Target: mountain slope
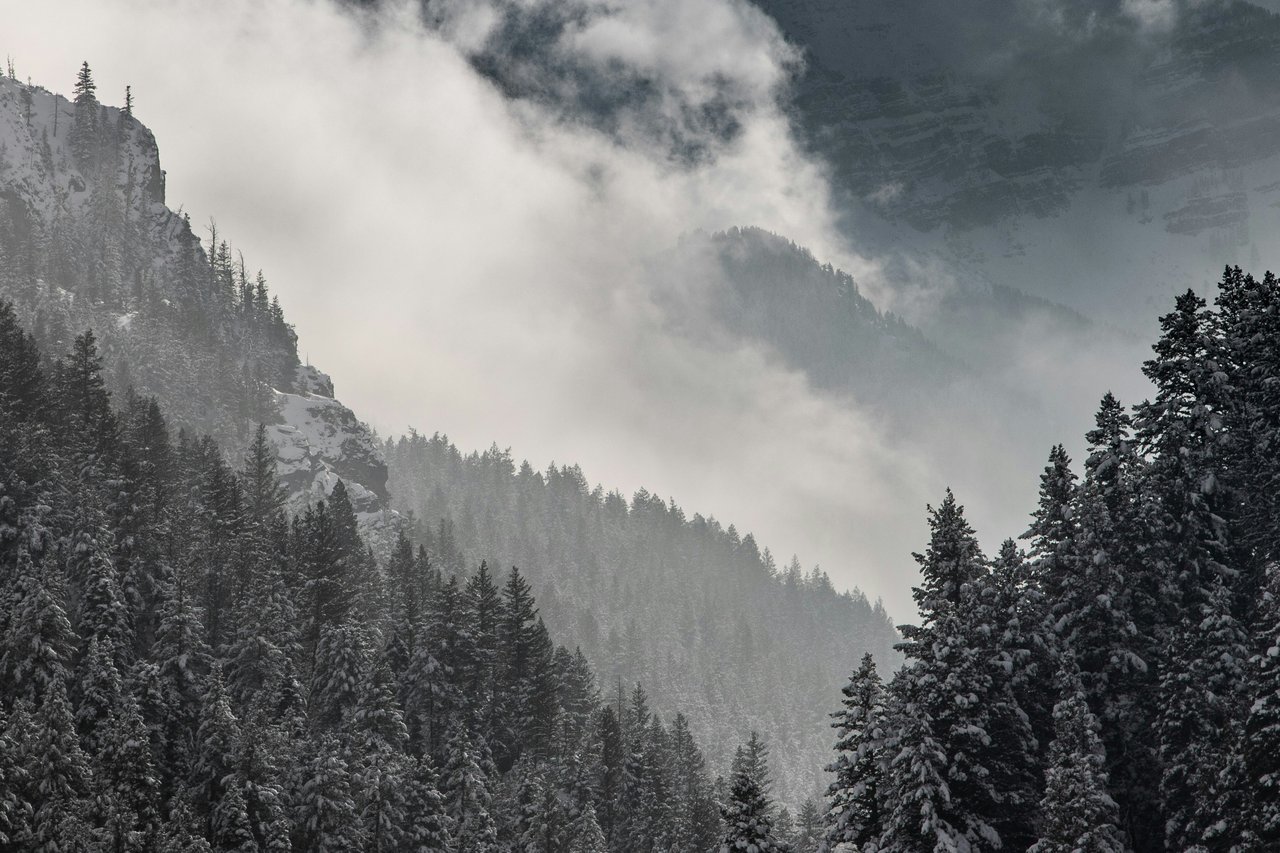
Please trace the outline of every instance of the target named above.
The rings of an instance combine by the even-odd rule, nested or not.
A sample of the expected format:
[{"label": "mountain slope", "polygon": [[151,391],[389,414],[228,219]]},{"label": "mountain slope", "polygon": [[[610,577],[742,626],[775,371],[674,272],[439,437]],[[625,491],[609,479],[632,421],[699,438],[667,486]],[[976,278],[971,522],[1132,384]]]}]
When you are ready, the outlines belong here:
[{"label": "mountain slope", "polygon": [[165,206],[163,173],[155,138],[131,113],[94,103],[86,108],[46,90],[0,78],[0,284],[0,295],[12,301],[46,352],[64,352],[77,332],[93,328],[109,369],[108,386],[120,397],[129,390],[159,397],[175,427],[213,436],[233,458],[246,445],[256,422],[268,422],[281,449],[281,472],[298,505],[330,488],[339,475],[349,482],[357,508],[372,516],[384,509],[386,472],[368,428],[334,398],[331,379],[311,367],[299,365],[296,337],[260,273],[253,277],[212,225],[208,252],[186,219]]}]

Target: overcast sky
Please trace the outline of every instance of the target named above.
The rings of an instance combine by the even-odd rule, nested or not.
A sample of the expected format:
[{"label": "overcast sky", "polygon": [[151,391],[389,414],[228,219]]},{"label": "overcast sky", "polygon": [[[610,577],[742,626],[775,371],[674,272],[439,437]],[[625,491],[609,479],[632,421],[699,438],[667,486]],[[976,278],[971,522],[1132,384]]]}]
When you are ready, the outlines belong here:
[{"label": "overcast sky", "polygon": [[[421,31],[407,10],[367,28],[321,2],[0,1],[1,50],[12,54],[19,76],[66,94],[82,59],[92,64],[102,101],[118,104],[131,84],[138,116],[158,137],[171,207],[184,209],[200,231],[212,216],[252,269],[261,267],[299,332],[301,354],[334,377],[338,397],[385,434],[446,432],[465,451],[497,443],[541,468],[551,461],[580,463],[589,480],[630,492],[642,486],[756,535],[783,563],[795,552],[806,567],[820,562],[839,586],[859,586],[897,616],[910,615],[911,553],[925,543],[924,507],[951,481],[990,541],[1021,532],[1035,492],[1037,469],[988,475],[992,439],[941,424],[946,447],[908,448],[849,403],[821,396],[764,352],[747,345],[703,344],[670,333],[635,265],[690,230],[754,224],[785,235],[869,283],[876,264],[851,253],[834,230],[823,169],[800,154],[777,99],[797,58],[764,15],[735,0],[637,0],[579,34],[569,48],[603,66],[619,62],[652,73],[672,95],[660,109],[697,105],[713,80],[734,80],[743,133],[698,165],[676,164],[641,138],[608,139],[505,100],[470,68],[462,52],[487,26],[483,2],[466,4],[447,41]],[[1058,375],[1066,394],[1095,401],[1108,386],[1104,368],[1089,377]],[[1032,437],[1042,445],[1079,436],[1082,422]],[[1066,373],[1060,362],[1026,366],[1041,376]]]}]

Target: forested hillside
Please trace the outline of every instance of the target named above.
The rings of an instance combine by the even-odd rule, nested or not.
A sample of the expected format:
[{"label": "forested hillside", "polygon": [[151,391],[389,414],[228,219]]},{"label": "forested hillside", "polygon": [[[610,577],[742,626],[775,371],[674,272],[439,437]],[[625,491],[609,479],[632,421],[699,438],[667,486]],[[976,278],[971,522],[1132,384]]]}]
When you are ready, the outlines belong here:
[{"label": "forested hillside", "polygon": [[826,718],[828,697],[847,675],[850,662],[868,650],[891,666],[898,637],[886,612],[857,592],[838,593],[820,569],[804,570],[794,558],[782,565],[750,536],[642,490],[629,498],[590,485],[579,468],[553,466],[541,473],[498,449],[464,455],[443,436],[412,435],[385,444],[394,502],[416,519],[415,532],[446,568],[459,570],[485,559],[492,565],[518,565],[533,584],[549,627],[565,644],[579,645],[597,665],[606,692],[641,681],[659,708],[680,708],[716,766],[723,766],[750,729],[759,730],[770,746],[776,796],[794,805],[822,790],[821,769],[831,738]]},{"label": "forested hillside", "polygon": [[[555,646],[517,569],[496,578],[483,569],[466,580],[433,564],[427,552],[401,537],[388,561],[377,562],[359,535],[355,511],[340,480],[330,496],[289,517],[266,427],[260,427],[242,463],[231,468],[212,439],[172,435],[157,400],[130,396],[118,408],[105,388],[102,362],[91,331],[76,337],[70,352],[54,360],[44,358],[8,303],[0,303],[0,851],[425,851],[710,849],[721,830],[713,781],[683,717],[654,714],[641,686],[632,684],[615,706],[603,702],[584,655]],[[757,790],[768,778],[764,751],[753,738],[735,767]]]}]

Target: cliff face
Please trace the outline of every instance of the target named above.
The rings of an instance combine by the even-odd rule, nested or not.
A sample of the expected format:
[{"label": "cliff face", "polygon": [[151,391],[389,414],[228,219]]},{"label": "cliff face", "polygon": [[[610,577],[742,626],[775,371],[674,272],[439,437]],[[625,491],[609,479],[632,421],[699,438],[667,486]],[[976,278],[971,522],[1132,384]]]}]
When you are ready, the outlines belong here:
[{"label": "cliff face", "polygon": [[296,338],[277,304],[271,304],[264,279],[253,280],[222,243],[205,246],[184,217],[167,207],[158,147],[153,134],[129,113],[96,104],[89,112],[43,89],[0,78],[0,259],[0,299],[12,301],[49,353],[65,351],[72,337],[87,328],[94,330],[114,392],[158,396],[177,429],[213,435],[234,463],[257,422],[267,422],[278,450],[280,475],[297,505],[328,493],[339,476],[347,482],[356,508],[371,519],[385,510],[387,470],[373,432],[333,396],[333,383],[323,372],[297,364]]}]

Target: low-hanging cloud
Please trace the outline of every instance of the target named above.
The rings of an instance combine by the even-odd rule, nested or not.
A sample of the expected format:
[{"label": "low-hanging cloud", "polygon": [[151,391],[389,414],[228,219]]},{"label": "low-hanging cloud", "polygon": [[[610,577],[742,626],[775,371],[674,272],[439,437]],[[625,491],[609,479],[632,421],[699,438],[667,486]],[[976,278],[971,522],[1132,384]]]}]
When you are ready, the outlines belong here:
[{"label": "low-hanging cloud", "polygon": [[[921,410],[911,430],[891,430],[848,398],[820,392],[766,346],[672,322],[671,310],[694,310],[722,284],[711,270],[704,289],[673,301],[648,276],[648,261],[693,231],[753,224],[784,235],[859,278],[882,304],[911,315],[926,311],[944,276],[915,265],[928,287],[913,292],[887,282],[882,263],[851,253],[836,227],[825,169],[797,145],[784,103],[799,57],[761,10],[743,0],[492,0],[431,2],[425,23],[416,3],[357,13],[322,0],[195,2],[66,0],[54,10],[16,0],[0,0],[0,11],[20,75],[52,88],[68,88],[81,59],[92,63],[104,101],[118,101],[132,84],[138,117],[155,130],[169,174],[168,195],[200,224],[212,216],[254,267],[262,266],[300,334],[302,353],[335,377],[339,397],[386,434],[442,430],[466,450],[497,442],[537,464],[579,462],[592,480],[628,491],[643,486],[754,534],[784,560],[795,551],[806,564],[821,563],[839,585],[857,585],[899,617],[910,618],[911,553],[926,536],[922,507],[952,483],[991,539],[1019,531],[1036,489],[1031,447],[1080,435],[1087,412],[1078,401],[1100,396],[1064,356],[1024,361],[1021,351],[1047,353],[1045,329],[1021,335],[999,384],[1042,387],[1032,403],[975,401],[972,411]],[[505,89],[476,71],[476,57],[503,37],[512,6],[559,15],[551,55],[572,71],[512,92],[530,69],[515,67]],[[586,78],[612,88],[608,121],[583,121],[574,90]]]},{"label": "low-hanging cloud", "polygon": [[357,16],[324,2],[67,2],[54,10],[5,0],[3,19],[20,74],[56,89],[68,85],[81,59],[91,61],[104,101],[132,84],[138,116],[156,132],[169,173],[168,194],[200,223],[212,216],[254,267],[261,265],[299,330],[303,354],[334,375],[339,396],[382,431],[442,430],[466,449],[497,441],[537,463],[576,461],[605,486],[648,487],[754,533],[776,552],[823,564],[840,584],[858,585],[900,614],[910,606],[903,569],[921,528],[919,509],[935,489],[918,462],[846,402],[824,398],[759,348],[673,337],[643,278],[640,260],[669,248],[687,231],[753,223],[786,235],[857,272],[860,260],[844,252],[834,229],[823,169],[798,150],[779,100],[796,56],[762,13],[736,0],[656,0],[594,10],[557,45],[581,61],[651,78],[678,113],[728,97],[735,132],[702,139],[708,154],[692,162],[678,160],[654,138],[603,133],[525,99],[514,103],[474,70],[467,57],[498,18],[482,4],[429,32],[409,5]]}]

